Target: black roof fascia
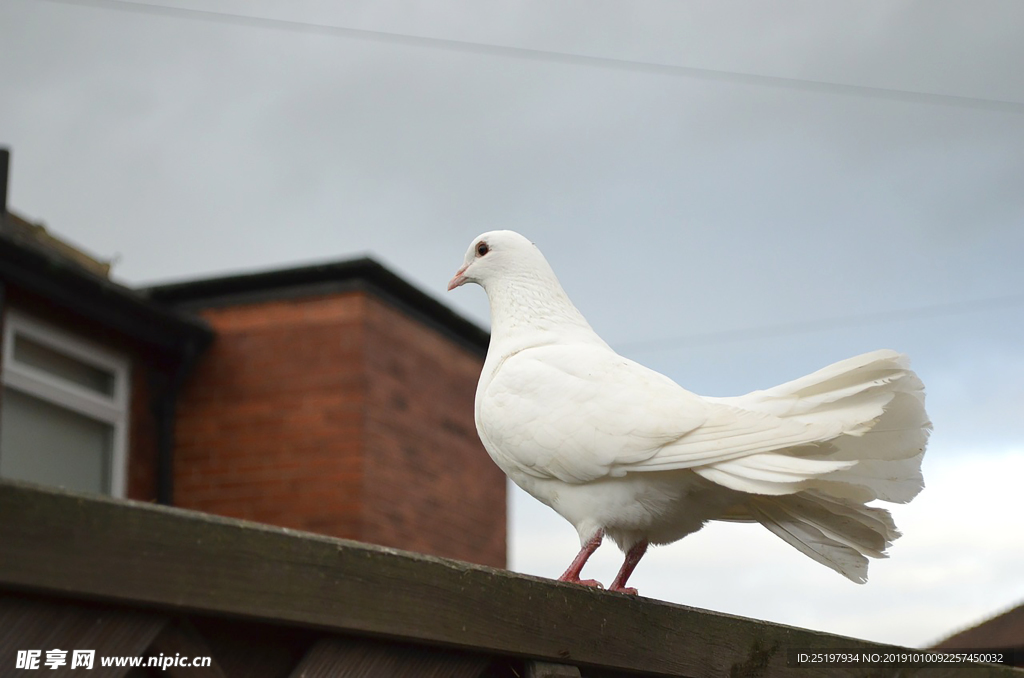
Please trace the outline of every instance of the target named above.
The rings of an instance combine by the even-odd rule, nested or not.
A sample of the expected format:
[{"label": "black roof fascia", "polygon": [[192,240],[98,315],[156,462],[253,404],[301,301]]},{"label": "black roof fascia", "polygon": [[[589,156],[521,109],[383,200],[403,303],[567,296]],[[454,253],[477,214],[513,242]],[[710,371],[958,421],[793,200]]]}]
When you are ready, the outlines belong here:
[{"label": "black roof fascia", "polygon": [[166,307],[129,288],[88,272],[74,263],[46,252],[0,232],[0,280],[40,296],[63,308],[83,316],[156,350],[178,356],[187,351],[201,351],[213,340],[214,332],[206,321],[177,309]]},{"label": "black roof fascia", "polygon": [[487,331],[405,280],[372,258],[362,258],[291,268],[158,285],[143,290],[151,299],[185,310],[236,305],[358,290],[374,294],[473,352],[482,355],[486,353],[490,335]]}]

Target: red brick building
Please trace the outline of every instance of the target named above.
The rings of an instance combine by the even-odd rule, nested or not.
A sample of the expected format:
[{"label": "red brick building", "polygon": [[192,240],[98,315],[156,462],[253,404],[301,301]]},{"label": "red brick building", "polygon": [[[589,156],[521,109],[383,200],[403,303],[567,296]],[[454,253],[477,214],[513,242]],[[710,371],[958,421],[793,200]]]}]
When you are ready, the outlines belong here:
[{"label": "red brick building", "polygon": [[25,480],[182,507],[497,566],[506,565],[506,481],[479,444],[473,421],[473,394],[488,340],[487,333],[371,259],[193,281],[136,291],[108,280],[106,266],[6,210],[6,202],[0,212],[0,282],[2,286],[3,349],[0,359],[0,479]]},{"label": "red brick building", "polygon": [[500,566],[505,562],[505,496],[503,476],[482,450],[473,423],[473,395],[487,341],[487,334],[370,259],[169,285],[148,290],[151,299],[201,317],[214,329],[215,338],[179,397],[176,428],[175,503],[184,507]]},{"label": "red brick building", "polygon": [[1014,607],[973,626],[958,632],[941,641],[929,649],[949,651],[967,651],[1000,656],[1004,664],[1020,667],[1024,667],[1024,604],[1019,604]]}]

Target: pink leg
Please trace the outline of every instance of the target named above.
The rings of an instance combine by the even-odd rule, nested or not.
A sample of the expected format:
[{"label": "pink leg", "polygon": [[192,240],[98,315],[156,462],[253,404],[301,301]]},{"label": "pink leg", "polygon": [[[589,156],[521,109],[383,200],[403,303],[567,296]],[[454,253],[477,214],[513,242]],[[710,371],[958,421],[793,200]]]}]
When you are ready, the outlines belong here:
[{"label": "pink leg", "polygon": [[642,541],[630,548],[626,556],[623,564],[609,589],[611,591],[615,591],[633,595],[637,595],[637,589],[625,586],[627,580],[645,553],[648,547],[648,541]]},{"label": "pink leg", "polygon": [[595,580],[580,580],[580,574],[582,569],[589,558],[596,550],[600,545],[604,536],[603,530],[596,533],[582,548],[567,570],[557,580],[602,588],[602,584]]}]

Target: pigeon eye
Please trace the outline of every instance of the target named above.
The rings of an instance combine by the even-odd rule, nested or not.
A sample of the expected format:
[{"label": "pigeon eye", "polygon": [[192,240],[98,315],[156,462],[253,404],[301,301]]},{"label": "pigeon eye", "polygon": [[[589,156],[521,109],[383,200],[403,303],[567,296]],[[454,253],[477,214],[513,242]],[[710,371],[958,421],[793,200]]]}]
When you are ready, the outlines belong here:
[{"label": "pigeon eye", "polygon": [[477,244],[476,249],[477,256],[481,257],[485,255],[489,252],[489,248],[486,242],[481,241],[481,242]]}]

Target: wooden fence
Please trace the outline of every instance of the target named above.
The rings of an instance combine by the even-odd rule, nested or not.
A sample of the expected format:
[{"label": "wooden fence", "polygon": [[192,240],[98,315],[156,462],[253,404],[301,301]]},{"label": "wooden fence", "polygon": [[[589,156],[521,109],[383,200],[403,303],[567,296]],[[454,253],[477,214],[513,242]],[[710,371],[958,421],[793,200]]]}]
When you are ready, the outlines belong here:
[{"label": "wooden fence", "polygon": [[[317,678],[359,676],[490,678],[577,676],[599,678],[622,676],[959,676],[1024,677],[1024,671],[1003,666],[888,664],[795,667],[793,652],[819,653],[839,650],[881,654],[914,651],[516,574],[511,572],[171,508],[51,490],[20,483],[0,482],[0,676],[53,676],[207,678]],[[41,663],[52,649],[68,651],[68,664],[55,668],[17,669],[18,651],[41,650]],[[152,657],[167,668],[100,666],[100,657]],[[95,649],[93,669],[69,668],[73,649]],[[181,666],[182,661],[210,656],[210,667]]]}]

